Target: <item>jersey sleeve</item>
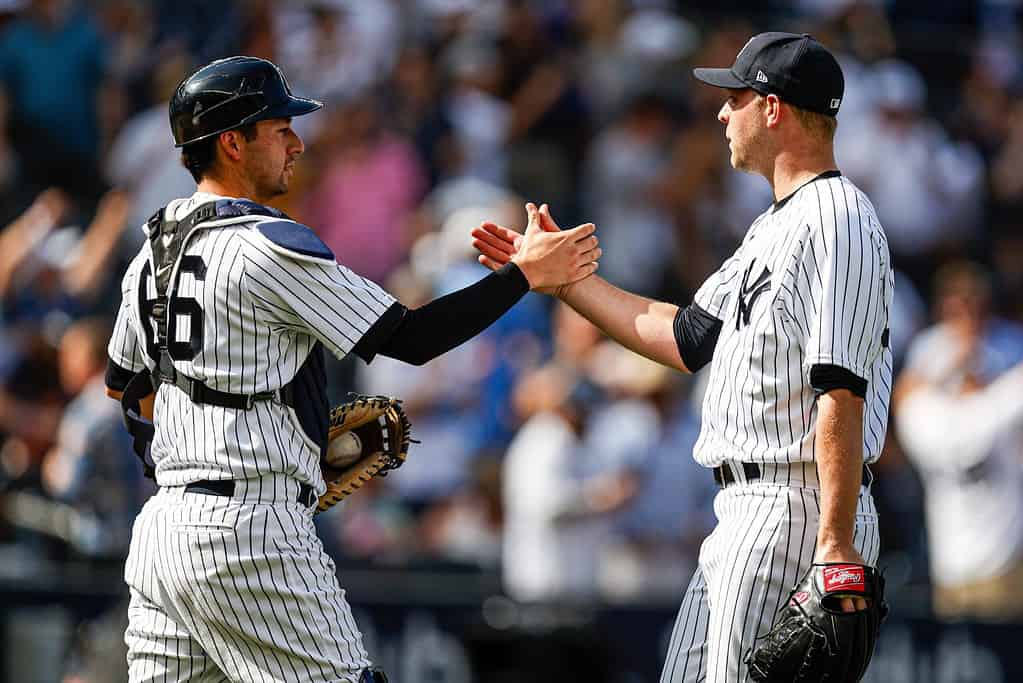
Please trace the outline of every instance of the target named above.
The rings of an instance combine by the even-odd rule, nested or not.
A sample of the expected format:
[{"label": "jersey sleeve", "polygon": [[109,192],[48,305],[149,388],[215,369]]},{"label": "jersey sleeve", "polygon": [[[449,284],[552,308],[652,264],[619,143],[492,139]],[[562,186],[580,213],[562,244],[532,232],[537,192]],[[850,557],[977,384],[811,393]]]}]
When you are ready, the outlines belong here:
[{"label": "jersey sleeve", "polygon": [[311,335],[320,341],[338,358],[345,357],[395,302],[394,298],[374,282],[358,275],[348,268],[335,262],[292,257],[273,248],[258,235],[250,233],[245,239],[246,278],[248,290],[259,303],[268,324],[288,327]]},{"label": "jersey sleeve", "polygon": [[707,278],[695,294],[694,301],[702,310],[719,320],[723,320],[726,314],[732,293],[736,290],[736,280],[739,275],[742,253],[745,246],[745,240],[728,259],[721,265],[719,269]]},{"label": "jersey sleeve", "polygon": [[135,313],[130,304],[138,296],[137,287],[138,260],[136,260],[128,269],[122,281],[121,291],[122,297],[112,334],[107,349],[108,357],[107,384],[111,389],[122,391],[130,376],[145,368],[143,353],[135,323]]},{"label": "jersey sleeve", "polygon": [[871,366],[887,339],[890,267],[887,243],[872,210],[858,194],[844,183],[837,181],[814,183],[818,206],[808,214],[809,230],[803,244],[795,286],[795,297],[800,303],[796,320],[804,351],[803,369],[815,389],[822,390],[845,386],[861,396],[865,393]]}]

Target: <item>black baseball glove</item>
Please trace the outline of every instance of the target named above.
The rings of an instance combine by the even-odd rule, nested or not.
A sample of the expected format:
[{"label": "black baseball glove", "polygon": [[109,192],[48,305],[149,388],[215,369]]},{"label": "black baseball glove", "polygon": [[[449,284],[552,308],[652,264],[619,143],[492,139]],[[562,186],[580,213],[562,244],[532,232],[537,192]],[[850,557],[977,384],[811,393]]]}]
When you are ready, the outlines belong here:
[{"label": "black baseball glove", "polygon": [[[773,629],[758,639],[745,659],[752,681],[775,683],[856,683],[863,676],[871,659],[881,624],[889,611],[884,599],[884,579],[873,567],[843,563],[814,564],[790,594],[787,604],[780,610]],[[845,597],[861,597],[867,600],[867,609],[855,612],[842,612],[839,601]]]}]

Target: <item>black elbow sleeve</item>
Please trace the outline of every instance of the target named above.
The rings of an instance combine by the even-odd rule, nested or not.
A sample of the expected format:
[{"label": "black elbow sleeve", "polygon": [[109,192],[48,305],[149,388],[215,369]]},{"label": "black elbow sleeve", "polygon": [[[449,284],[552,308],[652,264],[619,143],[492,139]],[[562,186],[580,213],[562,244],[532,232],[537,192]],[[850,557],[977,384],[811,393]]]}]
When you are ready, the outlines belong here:
[{"label": "black elbow sleeve", "polygon": [[674,320],[674,332],[680,355],[688,371],[695,373],[709,363],[712,358],[719,334],[722,327],[722,322],[692,302],[689,306],[680,309]]},{"label": "black elbow sleeve", "polygon": [[814,364],[810,371],[810,384],[817,392],[822,393],[837,389],[846,389],[859,398],[865,398],[868,385],[868,380],[860,377],[847,368],[832,364]]}]

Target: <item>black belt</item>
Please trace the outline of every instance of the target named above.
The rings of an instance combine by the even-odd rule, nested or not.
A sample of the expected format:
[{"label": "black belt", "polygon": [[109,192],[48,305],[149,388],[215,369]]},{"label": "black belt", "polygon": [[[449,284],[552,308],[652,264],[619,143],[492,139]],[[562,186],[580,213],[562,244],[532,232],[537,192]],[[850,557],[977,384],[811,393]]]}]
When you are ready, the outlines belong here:
[{"label": "black belt", "polygon": [[[185,485],[186,492],[227,497],[233,497],[235,490],[235,482],[231,480],[202,480]],[[297,501],[309,508],[317,499],[313,487],[301,482]]]},{"label": "black belt", "polygon": [[[713,474],[715,482],[722,488],[738,482],[731,468],[726,464],[721,464],[723,465],[713,468]],[[743,470],[746,481],[752,481],[761,478],[762,472],[758,464],[743,462],[739,463]],[[862,468],[862,475],[861,482],[863,486],[868,486],[872,483],[873,477],[866,464]]]}]

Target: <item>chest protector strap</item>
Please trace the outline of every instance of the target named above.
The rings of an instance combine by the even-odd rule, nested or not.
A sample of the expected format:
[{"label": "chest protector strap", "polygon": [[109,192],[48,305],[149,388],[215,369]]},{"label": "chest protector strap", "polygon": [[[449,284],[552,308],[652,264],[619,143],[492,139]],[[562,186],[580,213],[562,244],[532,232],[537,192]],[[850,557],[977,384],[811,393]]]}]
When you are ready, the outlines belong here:
[{"label": "chest protector strap", "polygon": [[167,219],[165,209],[158,211],[148,221],[150,245],[153,257],[154,279],[157,297],[151,312],[157,327],[157,345],[159,352],[156,369],[153,374],[156,381],[176,386],[187,394],[193,402],[237,409],[251,409],[256,401],[270,400],[279,396],[277,390],[252,394],[233,394],[212,389],[199,380],[188,377],[175,370],[168,348],[169,293],[176,285],[170,281],[182,252],[190,237],[203,223],[213,220],[253,215],[280,218],[288,218],[284,212],[246,200],[223,199],[201,205],[179,221]]}]

